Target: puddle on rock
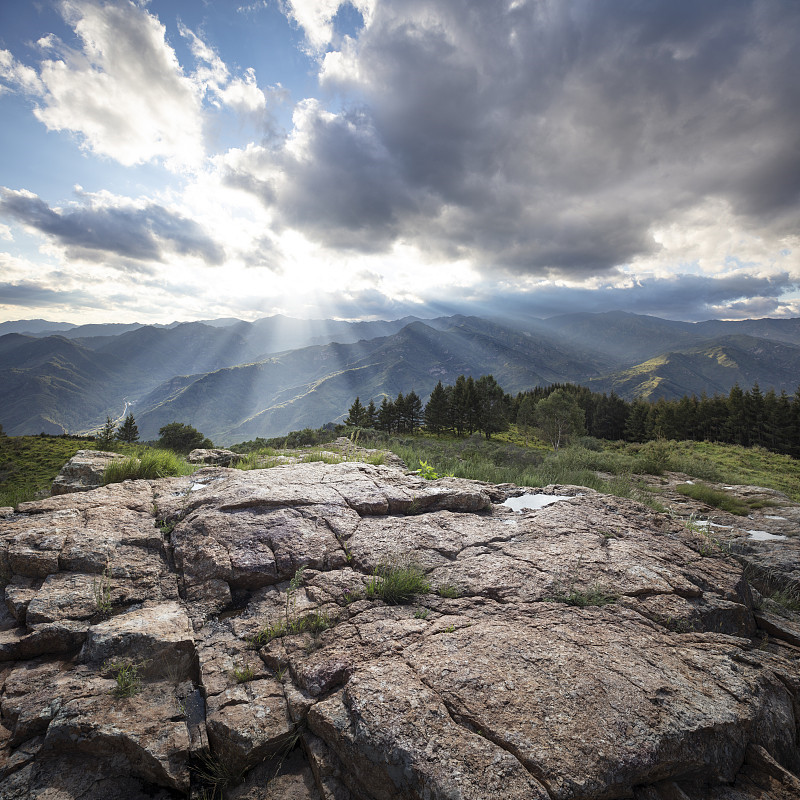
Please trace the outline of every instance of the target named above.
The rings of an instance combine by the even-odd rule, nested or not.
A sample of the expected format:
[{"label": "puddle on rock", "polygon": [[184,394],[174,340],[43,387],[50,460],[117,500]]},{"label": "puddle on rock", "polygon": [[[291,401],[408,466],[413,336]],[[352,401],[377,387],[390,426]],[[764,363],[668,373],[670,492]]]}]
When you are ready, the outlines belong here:
[{"label": "puddle on rock", "polygon": [[524,494],[517,497],[511,497],[499,505],[511,508],[514,512],[520,512],[526,510],[534,510],[539,509],[559,501],[571,499],[569,496],[563,496],[539,494]]},{"label": "puddle on rock", "polygon": [[777,535],[764,531],[751,530],[746,532],[750,535],[748,535],[748,540],[759,541],[766,541],[785,540],[787,537],[783,535]]}]

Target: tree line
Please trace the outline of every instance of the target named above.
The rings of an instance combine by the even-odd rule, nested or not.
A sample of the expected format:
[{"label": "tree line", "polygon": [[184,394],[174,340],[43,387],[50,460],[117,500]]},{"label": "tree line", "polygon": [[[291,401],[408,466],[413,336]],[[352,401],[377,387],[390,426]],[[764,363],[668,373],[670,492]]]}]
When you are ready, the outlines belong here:
[{"label": "tree line", "polygon": [[556,450],[569,436],[586,435],[600,439],[644,442],[660,438],[679,440],[711,441],[749,446],[757,445],[779,453],[800,457],[800,386],[792,397],[783,391],[779,394],[772,389],[764,393],[756,382],[748,391],[735,385],[728,394],[685,396],[676,400],[625,400],[614,393],[597,393],[583,386],[566,383],[540,387],[512,396],[504,392],[491,374],[475,379],[462,375],[451,385],[437,384],[424,407],[414,390],[391,401],[384,396],[378,408],[372,399],[365,408],[358,397],[350,408],[345,424],[397,433],[411,433],[422,428],[433,434],[470,435],[479,431],[489,438],[514,423],[526,437],[535,430],[549,440]]}]

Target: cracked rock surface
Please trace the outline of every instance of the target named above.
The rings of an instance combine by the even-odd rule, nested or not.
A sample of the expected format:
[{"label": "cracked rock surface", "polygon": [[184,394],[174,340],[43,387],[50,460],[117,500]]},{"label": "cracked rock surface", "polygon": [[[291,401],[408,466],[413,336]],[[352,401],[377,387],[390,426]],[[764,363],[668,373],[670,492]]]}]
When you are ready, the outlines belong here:
[{"label": "cracked rock surface", "polygon": [[[800,798],[800,631],[796,614],[772,606],[746,581],[742,562],[677,521],[633,502],[572,486],[533,490],[565,498],[543,508],[517,514],[499,503],[520,490],[455,479],[427,482],[393,467],[311,462],[246,472],[211,466],[185,478],[135,481],[28,503],[0,521],[0,567],[7,583],[0,618],[0,798],[59,800],[226,797],[238,800],[516,800],[786,800]],[[389,568],[417,565],[429,585],[405,603],[389,604],[377,592]]]}]

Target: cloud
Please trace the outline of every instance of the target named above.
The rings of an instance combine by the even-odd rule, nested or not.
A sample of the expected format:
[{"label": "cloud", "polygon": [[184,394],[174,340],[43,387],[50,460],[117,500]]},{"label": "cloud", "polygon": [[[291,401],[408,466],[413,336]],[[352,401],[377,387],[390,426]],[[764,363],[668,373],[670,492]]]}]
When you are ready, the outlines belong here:
[{"label": "cloud", "polygon": [[21,281],[19,282],[0,282],[0,306],[47,307],[54,306],[77,307],[102,308],[103,304],[87,292],[80,290],[63,290],[53,289],[31,281]]},{"label": "cloud", "polygon": [[350,5],[359,12],[368,24],[374,8],[379,0],[286,0],[285,5],[287,16],[302,28],[306,37],[311,52],[320,53],[324,51],[325,47],[336,40],[334,21],[340,7]]},{"label": "cloud", "polygon": [[68,47],[51,35],[40,39],[39,45],[53,56],[42,61],[38,72],[15,61],[8,54],[0,56],[0,75],[37,101],[35,116],[51,130],[79,133],[84,148],[129,166],[163,158],[176,165],[195,164],[204,154],[200,100],[190,79],[185,76],[172,48],[166,43],[164,26],[152,14],[130,2],[104,3],[97,0],[64,0],[59,8],[81,42],[81,49]]},{"label": "cloud", "polygon": [[220,264],[225,256],[222,248],[204,232],[197,223],[150,201],[138,204],[118,198],[83,196],[89,204],[66,211],[52,209],[36,195],[27,191],[16,191],[4,187],[0,189],[0,213],[12,218],[52,238],[71,255],[94,261],[103,261],[111,254],[141,262],[159,262],[167,252],[200,258],[208,264]]},{"label": "cloud", "polygon": [[226,105],[239,112],[252,114],[267,109],[267,97],[257,84],[255,72],[252,68],[245,70],[244,77],[232,77],[227,67],[217,52],[186,26],[179,25],[180,34],[188,40],[192,54],[199,64],[191,78],[197,85],[200,92],[210,97],[213,103]]},{"label": "cloud", "polygon": [[[583,280],[613,273],[616,267],[648,258],[674,269],[673,253],[653,233],[689,219],[711,201],[727,209],[730,225],[743,236],[757,230],[773,253],[782,250],[795,230],[800,194],[800,157],[795,142],[800,120],[800,56],[793,33],[800,27],[800,5],[770,0],[712,0],[701,4],[660,0],[645,4],[622,0],[601,4],[544,0],[534,3],[486,3],[481,0],[447,0],[362,4],[365,24],[356,37],[335,38],[334,26],[339,0],[289,0],[286,10],[321,54],[320,79],[324,89],[352,100],[340,112],[327,111],[318,101],[306,100],[296,108],[292,133],[281,148],[253,149],[227,174],[230,182],[257,194],[274,213],[276,225],[296,228],[317,242],[341,250],[382,251],[401,241],[447,259],[468,258],[486,273]],[[685,233],[691,247],[710,233],[707,225]],[[723,268],[728,250],[713,253],[714,269]]]}]

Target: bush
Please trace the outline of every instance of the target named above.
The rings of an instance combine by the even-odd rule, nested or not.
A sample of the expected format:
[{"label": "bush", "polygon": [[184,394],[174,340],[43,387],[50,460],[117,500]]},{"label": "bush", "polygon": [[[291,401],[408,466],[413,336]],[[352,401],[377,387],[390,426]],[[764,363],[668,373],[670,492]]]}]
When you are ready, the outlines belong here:
[{"label": "bush", "polygon": [[191,426],[183,423],[174,422],[159,428],[159,446],[180,453],[189,453],[192,449],[205,448],[213,448],[213,443],[201,433]]}]

